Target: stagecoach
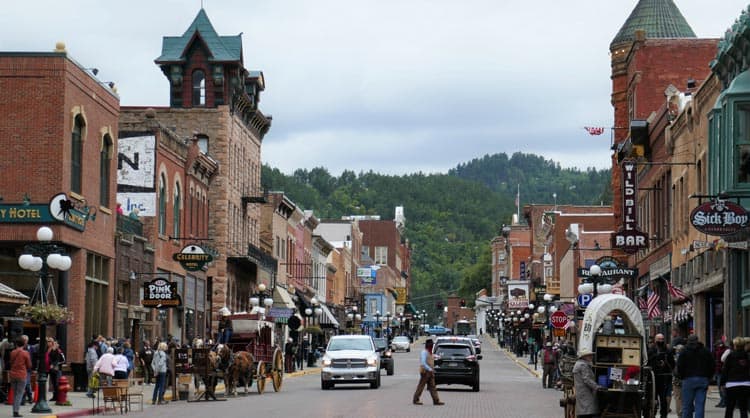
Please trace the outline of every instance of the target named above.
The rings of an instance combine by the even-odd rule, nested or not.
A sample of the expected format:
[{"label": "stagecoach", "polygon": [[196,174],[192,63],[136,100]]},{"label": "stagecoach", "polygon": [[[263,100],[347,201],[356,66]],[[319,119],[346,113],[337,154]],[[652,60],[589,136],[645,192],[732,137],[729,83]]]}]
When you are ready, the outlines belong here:
[{"label": "stagecoach", "polygon": [[[601,417],[643,418],[653,418],[655,410],[654,372],[647,365],[647,351],[643,321],[640,311],[633,301],[623,295],[611,294],[603,294],[593,299],[586,309],[583,319],[576,328],[579,333],[577,348],[578,353],[589,351],[595,353],[593,361],[594,374],[601,389],[597,392],[597,396]],[[564,410],[565,418],[576,418],[575,397],[572,373],[572,367],[576,356],[564,356],[561,362],[561,370],[564,396],[560,403]],[[614,326],[614,321],[619,318],[622,325]]]},{"label": "stagecoach", "polygon": [[260,313],[253,313],[249,314],[238,314],[230,315],[233,329],[232,337],[227,345],[234,354],[244,351],[249,353],[253,360],[250,376],[250,381],[246,384],[251,387],[252,381],[256,381],[256,387],[259,394],[263,393],[265,389],[266,379],[270,379],[275,392],[279,391],[282,385],[284,369],[284,361],[282,349],[274,340],[274,323],[271,317],[265,317]]}]

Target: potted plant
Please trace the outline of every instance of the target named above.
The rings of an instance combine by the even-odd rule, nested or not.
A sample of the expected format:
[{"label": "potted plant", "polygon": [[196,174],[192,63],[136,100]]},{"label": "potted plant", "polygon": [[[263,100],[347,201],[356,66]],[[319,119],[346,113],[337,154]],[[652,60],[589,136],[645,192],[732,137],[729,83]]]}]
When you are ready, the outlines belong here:
[{"label": "potted plant", "polygon": [[17,315],[38,324],[65,324],[73,321],[73,313],[67,307],[55,304],[38,303],[21,305],[16,311]]}]

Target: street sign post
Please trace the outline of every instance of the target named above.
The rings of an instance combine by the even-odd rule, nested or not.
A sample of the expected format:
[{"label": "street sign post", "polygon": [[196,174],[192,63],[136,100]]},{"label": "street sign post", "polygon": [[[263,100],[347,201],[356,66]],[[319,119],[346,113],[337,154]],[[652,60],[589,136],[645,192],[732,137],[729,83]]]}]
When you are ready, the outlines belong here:
[{"label": "street sign post", "polygon": [[566,314],[560,311],[556,311],[550,315],[550,322],[553,327],[557,329],[564,329],[566,326],[569,320]]}]

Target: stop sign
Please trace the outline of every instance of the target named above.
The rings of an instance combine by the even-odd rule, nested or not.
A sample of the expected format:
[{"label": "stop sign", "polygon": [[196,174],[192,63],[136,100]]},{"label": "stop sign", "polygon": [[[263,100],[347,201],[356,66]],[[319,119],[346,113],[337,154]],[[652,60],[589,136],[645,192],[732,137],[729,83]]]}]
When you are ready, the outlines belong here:
[{"label": "stop sign", "polygon": [[568,317],[564,312],[560,311],[555,311],[557,312],[552,313],[550,317],[550,322],[553,327],[560,329],[565,328],[568,322]]}]

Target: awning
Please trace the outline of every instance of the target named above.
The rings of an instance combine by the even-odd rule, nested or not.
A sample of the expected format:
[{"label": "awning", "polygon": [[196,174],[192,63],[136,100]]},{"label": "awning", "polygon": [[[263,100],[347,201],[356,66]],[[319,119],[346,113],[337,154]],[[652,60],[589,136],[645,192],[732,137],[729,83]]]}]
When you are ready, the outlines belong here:
[{"label": "awning", "polygon": [[417,309],[413,306],[413,304],[409,302],[405,306],[405,311],[409,312],[412,314],[416,314],[418,313]]},{"label": "awning", "polygon": [[274,307],[285,308],[290,308],[290,309],[295,307],[294,301],[289,293],[285,288],[278,286],[274,287],[273,298],[274,302],[273,305]]},{"label": "awning", "polygon": [[319,304],[323,311],[323,313],[320,318],[320,324],[322,328],[339,328],[339,323],[337,319],[333,315],[329,309],[325,304]]},{"label": "awning", "polygon": [[4,284],[0,283],[0,302],[5,303],[21,304],[25,304],[29,302],[29,297],[22,293]]}]

